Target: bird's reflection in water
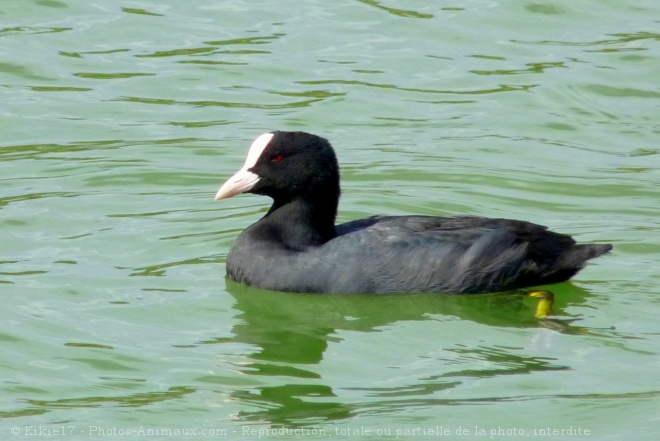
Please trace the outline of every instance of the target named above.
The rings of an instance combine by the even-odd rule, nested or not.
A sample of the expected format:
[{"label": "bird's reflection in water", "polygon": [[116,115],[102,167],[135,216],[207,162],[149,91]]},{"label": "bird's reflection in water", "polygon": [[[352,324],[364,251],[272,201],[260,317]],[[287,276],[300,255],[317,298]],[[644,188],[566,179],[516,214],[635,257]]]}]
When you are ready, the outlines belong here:
[{"label": "bird's reflection in water", "polygon": [[[235,342],[249,345],[255,350],[231,367],[245,375],[270,377],[266,385],[234,390],[231,397],[246,404],[246,409],[236,416],[245,422],[267,422],[274,426],[302,426],[324,421],[348,418],[360,412],[361,407],[374,404],[343,403],[331,386],[324,383],[319,366],[330,342],[341,342],[337,331],[380,332],[384,326],[402,321],[447,320],[468,320],[486,326],[520,328],[548,327],[564,333],[580,333],[585,332],[571,323],[575,318],[562,319],[568,306],[583,303],[591,296],[587,291],[568,283],[553,286],[555,293],[553,305],[551,294],[544,291],[518,292],[468,296],[455,296],[431,294],[361,295],[294,294],[260,290],[227,280],[227,291],[234,297],[237,323],[232,329],[234,336],[229,339],[219,339],[214,343]],[[507,374],[543,370],[557,370],[565,367],[540,358],[508,353],[506,349],[478,347],[465,349],[490,362],[506,361],[501,370],[507,370]],[[424,384],[415,385],[411,390],[424,391],[424,404],[442,404],[443,399],[434,399],[431,394],[437,391],[458,386],[466,372],[459,370],[424,379]],[[400,391],[386,391],[372,390],[365,385],[371,395],[397,395]],[[406,401],[394,400],[389,405],[395,407],[404,405]],[[389,406],[384,400],[380,405]],[[413,406],[417,399],[411,398]]]}]

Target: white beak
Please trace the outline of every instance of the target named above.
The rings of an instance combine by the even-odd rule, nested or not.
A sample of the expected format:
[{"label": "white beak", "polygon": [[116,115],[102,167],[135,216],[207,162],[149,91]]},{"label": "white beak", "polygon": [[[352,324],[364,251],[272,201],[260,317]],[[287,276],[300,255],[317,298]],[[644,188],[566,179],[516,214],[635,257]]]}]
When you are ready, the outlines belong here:
[{"label": "white beak", "polygon": [[248,191],[253,188],[260,178],[259,176],[249,171],[256,163],[273,138],[274,134],[269,132],[261,135],[252,143],[244,166],[235,174],[221,186],[215,196],[215,200],[220,200],[229,198]]},{"label": "white beak", "polygon": [[240,170],[222,185],[215,196],[215,201],[229,198],[248,191],[253,188],[255,184],[259,181],[260,177],[252,172],[248,171],[248,168],[244,167]]}]

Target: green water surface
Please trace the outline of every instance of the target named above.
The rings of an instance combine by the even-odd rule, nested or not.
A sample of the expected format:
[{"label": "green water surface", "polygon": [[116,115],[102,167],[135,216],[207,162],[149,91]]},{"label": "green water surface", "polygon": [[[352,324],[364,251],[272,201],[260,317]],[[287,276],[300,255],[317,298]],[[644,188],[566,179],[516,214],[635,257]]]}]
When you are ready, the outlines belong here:
[{"label": "green water surface", "polygon": [[[271,439],[275,440],[524,439],[656,440],[660,434],[660,56],[660,3],[650,0],[502,1],[341,0],[337,1],[1,0],[0,17],[0,439]],[[461,297],[430,295],[354,296],[284,294],[257,290],[225,281],[225,257],[237,235],[266,212],[269,200],[248,195],[214,203],[216,188],[240,166],[253,138],[272,129],[309,131],[331,139],[340,159],[343,189],[340,222],[375,214],[479,215],[529,220],[575,236],[581,242],[614,243],[614,252],[593,262],[570,283],[554,285],[555,316],[543,321],[534,317],[535,300],[515,293]]]}]

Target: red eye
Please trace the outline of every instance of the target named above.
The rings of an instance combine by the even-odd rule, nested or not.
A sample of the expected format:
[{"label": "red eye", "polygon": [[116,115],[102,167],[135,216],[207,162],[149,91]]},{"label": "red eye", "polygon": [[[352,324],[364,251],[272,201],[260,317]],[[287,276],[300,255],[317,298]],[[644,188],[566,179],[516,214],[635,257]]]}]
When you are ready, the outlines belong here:
[{"label": "red eye", "polygon": [[276,163],[280,162],[283,158],[284,157],[280,154],[276,154],[272,156],[271,159],[272,162]]}]

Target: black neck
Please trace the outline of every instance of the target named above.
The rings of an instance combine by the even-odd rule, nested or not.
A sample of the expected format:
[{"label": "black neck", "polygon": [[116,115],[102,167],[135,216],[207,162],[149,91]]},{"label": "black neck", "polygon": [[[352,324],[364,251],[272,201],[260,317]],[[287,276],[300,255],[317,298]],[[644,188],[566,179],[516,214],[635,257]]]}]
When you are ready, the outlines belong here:
[{"label": "black neck", "polygon": [[291,249],[300,250],[315,246],[319,246],[335,237],[335,220],[337,212],[338,195],[333,195],[323,198],[316,195],[313,202],[301,197],[283,203],[275,200],[267,214],[260,222],[269,228],[274,228],[282,242]]}]

